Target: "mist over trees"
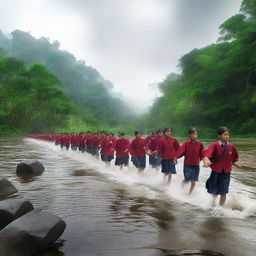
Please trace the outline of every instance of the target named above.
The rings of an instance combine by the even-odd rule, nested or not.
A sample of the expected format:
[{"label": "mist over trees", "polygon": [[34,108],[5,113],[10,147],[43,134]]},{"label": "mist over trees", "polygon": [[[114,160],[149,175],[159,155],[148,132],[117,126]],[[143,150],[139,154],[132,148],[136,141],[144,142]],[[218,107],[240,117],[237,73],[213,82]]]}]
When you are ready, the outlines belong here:
[{"label": "mist over trees", "polygon": [[55,76],[48,72],[46,68],[41,63],[34,63],[31,67],[27,68],[23,62],[14,58],[10,58],[0,57],[0,129],[3,130],[8,129],[10,133],[21,129],[28,132],[37,132],[50,131],[57,128],[59,126],[64,125],[71,111],[72,107],[69,101],[61,89],[61,83]]},{"label": "mist over trees", "polygon": [[181,57],[179,64],[181,70],[181,74],[170,74],[166,78],[159,86],[162,96],[156,99],[147,117],[147,126],[154,128],[172,125],[176,129],[178,134],[185,134],[188,127],[193,126],[199,127],[205,134],[217,127],[223,125],[230,127],[233,133],[239,134],[256,132],[256,0],[243,0],[241,6],[240,13],[230,18],[220,25],[220,36],[217,43],[205,47],[200,49],[195,49]]},{"label": "mist over trees", "polygon": [[73,131],[78,132],[85,127],[95,130],[113,127],[131,132],[135,129],[152,130],[169,126],[174,127],[175,134],[185,136],[188,127],[196,126],[204,136],[215,135],[215,127],[226,125],[236,134],[247,134],[256,132],[256,0],[242,0],[240,12],[227,20],[220,27],[220,35],[217,42],[200,49],[194,49],[180,58],[179,63],[181,74],[170,73],[159,85],[159,89],[162,95],[156,99],[149,112],[139,117],[131,115],[129,109],[119,98],[114,96],[111,83],[103,78],[97,70],[89,66],[83,61],[78,60],[69,52],[61,50],[58,41],[52,42],[46,38],[36,39],[27,32],[16,30],[8,37],[0,31],[0,129],[22,129],[26,131],[43,132]]},{"label": "mist over trees", "polygon": [[77,60],[73,55],[68,52],[59,49],[60,45],[57,41],[52,42],[48,39],[43,37],[39,39],[35,38],[29,33],[18,30],[16,30],[11,33],[11,37],[10,39],[1,32],[0,33],[0,54],[9,57],[14,57],[23,61],[26,65],[28,67],[34,63],[43,63],[49,72],[50,72],[60,80],[63,85],[61,88],[75,107],[77,113],[73,113],[78,118],[86,122],[103,126],[110,125],[117,125],[126,122],[129,114],[128,108],[119,98],[114,96],[112,90],[112,84],[103,78],[97,70],[92,67],[86,65],[84,61]]}]

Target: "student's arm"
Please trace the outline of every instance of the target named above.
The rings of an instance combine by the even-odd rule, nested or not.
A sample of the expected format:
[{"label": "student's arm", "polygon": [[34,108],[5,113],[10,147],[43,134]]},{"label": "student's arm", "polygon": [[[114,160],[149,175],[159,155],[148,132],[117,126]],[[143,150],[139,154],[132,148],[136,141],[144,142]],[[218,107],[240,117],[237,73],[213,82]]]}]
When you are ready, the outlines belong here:
[{"label": "student's arm", "polygon": [[134,147],[133,149],[134,144],[134,140],[133,140],[130,145],[129,150],[130,153],[133,157],[134,153]]},{"label": "student's arm", "polygon": [[199,154],[200,160],[203,160],[204,158],[204,152],[205,152],[203,143],[200,144],[200,149]]},{"label": "student's arm", "polygon": [[173,160],[174,164],[177,164],[177,160],[176,155],[177,152],[180,148],[180,146],[176,138],[174,144],[175,152],[175,156]]},{"label": "student's arm", "polygon": [[208,159],[212,157],[213,157],[215,150],[215,145],[213,142],[205,152],[203,162],[204,162],[204,166],[207,167],[208,167],[212,164],[210,160]]},{"label": "student's arm", "polygon": [[241,167],[241,166],[238,162],[237,164],[238,158],[239,158],[238,153],[235,147],[233,145],[232,156],[233,160],[232,158],[232,164],[236,167],[240,169]]},{"label": "student's arm", "polygon": [[182,155],[183,157],[186,151],[186,143],[185,141],[176,153],[176,159],[178,159],[182,157]]}]

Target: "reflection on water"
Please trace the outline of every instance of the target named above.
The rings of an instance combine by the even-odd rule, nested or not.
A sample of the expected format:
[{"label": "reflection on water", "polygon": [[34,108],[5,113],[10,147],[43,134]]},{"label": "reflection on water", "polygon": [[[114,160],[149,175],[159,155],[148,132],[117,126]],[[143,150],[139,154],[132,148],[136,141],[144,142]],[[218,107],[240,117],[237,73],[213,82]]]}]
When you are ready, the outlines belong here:
[{"label": "reflection on water", "polygon": [[[237,170],[232,174],[231,192],[228,198],[226,208],[217,207],[212,210],[209,206],[209,197],[205,192],[204,183],[209,174],[209,170],[202,168],[200,175],[200,180],[193,195],[189,197],[181,189],[182,171],[182,162],[178,166],[178,174],[170,188],[162,186],[162,175],[147,168],[145,175],[138,176],[134,169],[121,171],[114,168],[109,169],[84,154],[78,152],[64,151],[49,143],[19,138],[0,138],[0,175],[9,179],[19,190],[15,197],[28,199],[33,203],[35,208],[41,208],[49,211],[59,216],[65,220],[67,227],[62,237],[63,241],[45,251],[33,255],[36,256],[83,256],[87,255],[122,256],[141,255],[158,256],[177,255],[230,256],[255,256],[256,248],[256,231],[255,227],[256,201],[256,173],[254,169],[256,143],[247,145],[243,141],[237,142],[242,164],[248,168],[241,171]],[[41,176],[31,177],[16,177],[16,164],[26,159],[38,159],[45,165],[45,171]]]}]

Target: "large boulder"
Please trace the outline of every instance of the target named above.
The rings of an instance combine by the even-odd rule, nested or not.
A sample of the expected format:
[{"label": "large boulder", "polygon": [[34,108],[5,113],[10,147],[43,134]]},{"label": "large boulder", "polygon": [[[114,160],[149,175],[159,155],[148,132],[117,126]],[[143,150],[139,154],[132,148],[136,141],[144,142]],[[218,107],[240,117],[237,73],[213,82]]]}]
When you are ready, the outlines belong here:
[{"label": "large boulder", "polygon": [[11,182],[10,182],[6,179],[4,178],[0,180],[0,198],[4,198],[17,192],[18,191]]},{"label": "large boulder", "polygon": [[26,256],[32,253],[49,247],[61,236],[65,229],[66,225],[64,221],[58,217],[52,214],[45,211],[39,210],[34,210],[17,219],[12,222],[1,231],[0,232],[0,255],[17,256]]},{"label": "large boulder", "polygon": [[1,201],[0,202],[0,230],[6,226],[11,222],[16,219],[22,216],[35,208],[33,206],[31,203],[31,202],[21,199],[7,199],[9,200]]},{"label": "large boulder", "polygon": [[37,160],[27,160],[22,162],[17,165],[16,172],[17,176],[23,176],[36,175],[40,175],[43,171],[44,173],[44,166]]}]

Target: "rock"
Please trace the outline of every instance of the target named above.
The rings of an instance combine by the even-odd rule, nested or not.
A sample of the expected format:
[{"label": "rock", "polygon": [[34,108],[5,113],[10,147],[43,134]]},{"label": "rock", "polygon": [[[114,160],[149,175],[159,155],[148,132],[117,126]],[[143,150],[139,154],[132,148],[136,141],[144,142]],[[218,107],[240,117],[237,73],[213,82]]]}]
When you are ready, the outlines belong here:
[{"label": "rock", "polygon": [[16,193],[18,191],[11,182],[8,181],[8,180],[4,178],[0,180],[0,198],[4,198],[7,197],[12,194]]},{"label": "rock", "polygon": [[34,209],[33,205],[28,201],[21,199],[7,199],[9,200],[1,201],[0,204],[0,230],[4,228],[6,226],[11,222],[16,219],[22,216],[30,211]]},{"label": "rock", "polygon": [[27,160],[22,162],[17,165],[16,172],[17,176],[35,175],[40,175],[44,170],[44,166],[37,160]]},{"label": "rock", "polygon": [[35,252],[49,247],[61,236],[65,229],[66,225],[64,221],[58,217],[52,214],[45,211],[39,210],[34,210],[17,219],[12,222],[1,231],[0,232],[0,255],[17,256],[25,256]]}]

